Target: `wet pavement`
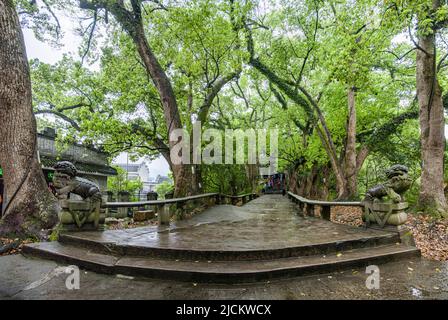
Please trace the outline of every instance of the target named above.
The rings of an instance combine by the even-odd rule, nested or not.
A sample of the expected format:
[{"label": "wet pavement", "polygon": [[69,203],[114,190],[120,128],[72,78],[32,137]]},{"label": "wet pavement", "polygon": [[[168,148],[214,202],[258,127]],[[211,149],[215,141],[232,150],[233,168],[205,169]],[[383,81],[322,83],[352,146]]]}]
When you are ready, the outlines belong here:
[{"label": "wet pavement", "polygon": [[289,299],[448,299],[448,263],[444,263],[419,259],[388,263],[380,266],[380,289],[367,289],[365,283],[368,276],[363,269],[355,269],[313,276],[293,278],[252,284],[223,285],[179,282],[163,280],[154,280],[143,278],[130,278],[117,275],[105,275],[81,270],[79,290],[68,290],[65,285],[67,275],[60,272],[56,263],[50,261],[26,258],[20,255],[0,256],[0,299],[239,299],[243,300],[258,299],[268,300]]},{"label": "wet pavement", "polygon": [[101,233],[95,232],[85,232],[73,234],[74,236],[98,242],[111,242],[118,245],[199,250],[263,250],[312,245],[349,240],[363,239],[391,234],[385,231],[367,229],[334,223],[317,218],[299,216],[293,203],[281,195],[265,195],[254,200],[241,207],[229,205],[221,205],[210,208],[190,219],[174,223],[169,227],[144,227],[132,229],[106,231]]},{"label": "wet pavement", "polygon": [[[21,255],[0,256],[0,299],[243,299],[390,299],[448,299],[448,263],[444,263],[417,258],[413,258],[379,265],[380,277],[380,289],[370,289],[366,287],[367,274],[365,268],[351,269],[324,274],[258,282],[249,284],[216,284],[184,282],[100,274],[94,272],[81,270],[80,290],[68,290],[65,285],[67,275],[63,271],[64,266],[51,261],[27,258]],[[145,246],[198,249],[227,250],[273,249],[288,246],[297,246],[364,238],[384,235],[385,231],[369,230],[336,224],[316,218],[301,217],[296,214],[294,204],[280,195],[270,195],[261,197],[241,207],[223,205],[213,207],[190,219],[161,228],[153,227],[108,231],[102,233],[94,232],[76,233],[81,237],[96,241]]]}]

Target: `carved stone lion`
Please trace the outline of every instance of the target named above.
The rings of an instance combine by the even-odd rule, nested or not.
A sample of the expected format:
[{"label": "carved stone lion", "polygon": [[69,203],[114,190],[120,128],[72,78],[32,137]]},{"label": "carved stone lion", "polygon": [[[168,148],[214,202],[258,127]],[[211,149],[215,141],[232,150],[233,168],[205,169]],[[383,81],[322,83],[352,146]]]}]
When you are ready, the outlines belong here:
[{"label": "carved stone lion", "polygon": [[[408,167],[401,165],[394,165],[385,171],[388,180],[381,184],[374,186],[367,191],[363,202],[364,206],[363,220],[366,227],[373,223],[383,227],[387,224],[396,226],[404,224],[408,218],[405,210],[409,206],[405,201],[403,195],[410,187],[412,182],[408,174]],[[383,200],[387,195],[392,202]]]},{"label": "carved stone lion", "polygon": [[61,200],[68,200],[69,193],[71,193],[81,196],[84,202],[89,204],[88,210],[68,210],[72,216],[78,228],[82,227],[89,217],[90,215],[94,214],[94,227],[97,228],[99,223],[100,206],[102,199],[101,193],[99,188],[96,184],[89,180],[76,176],[78,171],[72,163],[68,161],[61,161],[54,164],[55,174],[54,172],[53,182],[56,192],[56,196]]},{"label": "carved stone lion", "polygon": [[387,196],[395,203],[404,202],[403,194],[410,188],[412,181],[408,174],[408,169],[406,166],[397,164],[391,167],[385,171],[388,180],[371,188],[367,191],[365,196],[364,201],[368,202],[372,202],[376,200],[382,200],[383,197]]}]

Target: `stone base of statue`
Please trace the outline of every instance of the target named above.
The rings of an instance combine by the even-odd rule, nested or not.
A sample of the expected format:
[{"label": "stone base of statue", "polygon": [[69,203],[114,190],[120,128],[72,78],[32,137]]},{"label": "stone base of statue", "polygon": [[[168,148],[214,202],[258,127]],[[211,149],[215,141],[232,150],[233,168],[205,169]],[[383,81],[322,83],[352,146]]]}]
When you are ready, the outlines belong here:
[{"label": "stone base of statue", "polygon": [[397,232],[400,238],[400,243],[404,244],[408,246],[416,246],[415,241],[411,230],[405,225],[385,225],[387,226],[380,228],[377,224],[373,224],[368,227],[375,230],[378,230],[390,232]]},{"label": "stone base of statue", "polygon": [[368,228],[398,233],[400,238],[400,242],[410,246],[415,246],[415,243],[412,232],[404,225],[407,220],[407,214],[404,210],[408,208],[408,202],[390,203],[379,202],[373,201],[375,202],[366,203],[363,216],[363,220]]},{"label": "stone base of statue", "polygon": [[60,203],[62,209],[59,215],[60,222],[62,231],[89,231],[96,230],[100,231],[104,230],[105,214],[101,212],[99,203],[92,204],[91,202],[82,200],[72,200],[61,200]]},{"label": "stone base of statue", "polygon": [[371,202],[364,202],[365,207],[363,215],[363,220],[367,225],[374,224],[383,227],[387,225],[391,225],[398,226],[404,224],[407,220],[407,214],[404,210],[408,208],[408,202],[402,202],[396,203],[386,202],[373,201]]}]

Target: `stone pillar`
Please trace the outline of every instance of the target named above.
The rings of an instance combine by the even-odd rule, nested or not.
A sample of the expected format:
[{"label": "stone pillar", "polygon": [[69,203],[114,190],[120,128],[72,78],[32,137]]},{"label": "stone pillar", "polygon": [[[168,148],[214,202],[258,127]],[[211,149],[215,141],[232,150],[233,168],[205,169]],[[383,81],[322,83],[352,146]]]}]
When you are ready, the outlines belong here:
[{"label": "stone pillar", "polygon": [[[100,231],[104,230],[104,226],[105,218],[104,214],[100,210],[100,203],[97,201],[96,208],[92,208],[92,204],[90,202],[82,200],[76,200],[67,199],[59,201],[62,209],[58,214],[61,225],[61,230],[66,231],[89,231],[96,230]],[[78,226],[76,220],[81,221],[82,226]]]},{"label": "stone pillar", "polygon": [[314,205],[312,204],[306,204],[306,215],[310,216],[314,216]]},{"label": "stone pillar", "polygon": [[331,219],[331,206],[322,206],[321,213],[321,217],[326,220],[330,221]]},{"label": "stone pillar", "polygon": [[173,199],[174,197],[174,191],[169,191],[169,192],[165,194],[165,199]]},{"label": "stone pillar", "polygon": [[111,191],[106,191],[107,197],[107,202],[114,202],[114,193]]},{"label": "stone pillar", "polygon": [[156,192],[152,191],[151,191],[147,193],[147,199],[148,201],[157,200],[158,198],[158,194]]},{"label": "stone pillar", "polygon": [[[129,192],[125,191],[122,191],[118,192],[117,202],[129,202],[130,200],[130,196]],[[128,215],[128,208],[118,208],[117,211],[116,215],[115,213],[115,218],[126,218]]]},{"label": "stone pillar", "polygon": [[407,215],[405,211],[408,207],[408,202],[392,203],[377,202],[367,203],[366,201],[365,205],[363,217],[363,221],[366,221],[368,225],[369,223],[376,224],[383,228],[385,225],[392,225],[396,226],[404,224],[407,220]]},{"label": "stone pillar", "polygon": [[[158,194],[156,192],[152,191],[151,191],[147,193],[147,201],[154,201],[158,199]],[[155,205],[151,205],[150,204],[149,209],[155,211],[153,212],[157,212],[157,206]]]},{"label": "stone pillar", "polygon": [[[111,194],[114,194],[110,191],[105,191],[107,192],[102,192],[102,202],[103,204],[107,202],[113,202],[109,199],[111,199]],[[110,217],[110,209],[108,208],[104,209],[101,209],[101,212],[104,213],[105,217]]]},{"label": "stone pillar", "polygon": [[159,225],[169,225],[170,223],[170,205],[168,204],[164,205],[159,205],[158,208],[158,221]]},{"label": "stone pillar", "polygon": [[365,203],[363,218],[367,226],[373,229],[385,230],[398,233],[403,244],[408,245],[415,246],[415,242],[411,231],[405,224],[407,220],[407,215],[405,211],[408,207],[408,202],[392,203],[372,203]]}]

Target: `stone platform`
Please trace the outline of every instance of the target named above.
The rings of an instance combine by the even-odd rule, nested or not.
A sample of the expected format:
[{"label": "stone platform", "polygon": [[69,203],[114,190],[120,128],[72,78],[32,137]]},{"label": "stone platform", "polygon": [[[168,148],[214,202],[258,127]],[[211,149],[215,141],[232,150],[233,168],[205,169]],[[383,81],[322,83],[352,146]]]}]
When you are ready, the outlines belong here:
[{"label": "stone platform", "polygon": [[23,250],[24,254],[34,255],[80,266],[95,271],[203,282],[247,282],[286,276],[293,276],[332,271],[336,269],[373,264],[419,255],[419,249],[401,243],[397,232],[359,228],[329,222],[321,219],[297,215],[296,206],[285,197],[273,194],[260,197],[241,207],[221,205],[210,208],[191,219],[174,223],[168,227],[145,227],[132,229],[97,232],[85,232],[67,233],[60,236],[59,242],[41,243],[26,245]]}]

